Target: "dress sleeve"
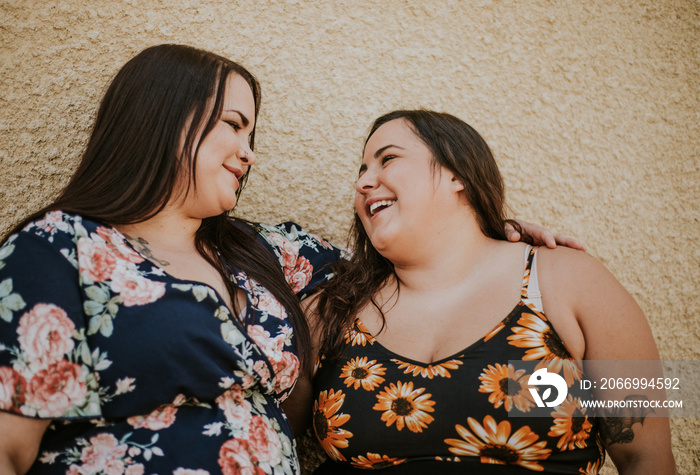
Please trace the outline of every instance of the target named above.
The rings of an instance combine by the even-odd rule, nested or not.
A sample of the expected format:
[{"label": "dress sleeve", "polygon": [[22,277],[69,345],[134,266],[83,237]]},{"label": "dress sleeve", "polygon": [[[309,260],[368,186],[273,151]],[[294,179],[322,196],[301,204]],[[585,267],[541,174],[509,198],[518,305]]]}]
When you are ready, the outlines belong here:
[{"label": "dress sleeve", "polygon": [[297,295],[302,299],[311,294],[315,286],[331,278],[333,274],[330,268],[332,264],[346,256],[345,250],[332,244],[321,238],[305,231],[294,222],[285,222],[276,226],[257,224],[256,229],[264,244],[271,248],[283,269],[287,281]]},{"label": "dress sleeve", "polygon": [[41,221],[45,227],[32,223],[23,231],[12,236],[0,249],[0,410],[36,418],[57,418],[100,417],[99,392],[93,370],[93,354],[86,341],[85,322],[79,281],[77,257],[73,237],[74,227],[66,221],[62,221],[59,214],[56,222]]}]

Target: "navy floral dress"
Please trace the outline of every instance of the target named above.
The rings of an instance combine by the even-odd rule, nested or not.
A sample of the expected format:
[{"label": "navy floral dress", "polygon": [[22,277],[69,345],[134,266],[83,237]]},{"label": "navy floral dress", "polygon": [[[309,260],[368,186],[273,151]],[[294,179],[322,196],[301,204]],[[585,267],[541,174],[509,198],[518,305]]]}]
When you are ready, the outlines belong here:
[{"label": "navy floral dress", "polygon": [[[0,410],[28,417],[53,420],[42,441],[38,458],[29,473],[106,474],[291,474],[299,471],[292,431],[278,403],[289,394],[297,378],[299,367],[293,332],[285,310],[272,294],[242,272],[235,272],[236,283],[246,294],[247,329],[228,309],[219,295],[205,284],[173,278],[133,249],[116,229],[56,210],[33,222],[0,247]],[[261,240],[277,258],[295,292],[302,295],[327,277],[324,267],[340,257],[340,250],[289,223],[276,226],[253,225]]]}]

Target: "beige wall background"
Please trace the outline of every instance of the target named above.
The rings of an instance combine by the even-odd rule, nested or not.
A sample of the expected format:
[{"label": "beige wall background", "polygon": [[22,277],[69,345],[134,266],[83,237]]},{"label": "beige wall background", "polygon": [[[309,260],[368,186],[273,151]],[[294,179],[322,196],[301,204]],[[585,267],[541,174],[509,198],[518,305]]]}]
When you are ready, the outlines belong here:
[{"label": "beige wall background", "polygon": [[[258,161],[237,214],[268,223],[291,219],[341,244],[345,242],[363,136],[374,117],[395,108],[422,107],[453,113],[473,125],[491,144],[504,174],[513,215],[579,238],[620,280],[640,304],[649,319],[663,359],[700,359],[700,246],[700,3],[696,0],[553,0],[357,0],[152,0],[0,0],[0,232],[52,198],[65,183],[76,166],[104,87],[122,64],[145,47],[164,42],[185,43],[209,49],[243,63],[257,75],[263,86],[263,104],[256,141]],[[700,418],[672,419],[674,449],[680,473],[700,473]]]}]

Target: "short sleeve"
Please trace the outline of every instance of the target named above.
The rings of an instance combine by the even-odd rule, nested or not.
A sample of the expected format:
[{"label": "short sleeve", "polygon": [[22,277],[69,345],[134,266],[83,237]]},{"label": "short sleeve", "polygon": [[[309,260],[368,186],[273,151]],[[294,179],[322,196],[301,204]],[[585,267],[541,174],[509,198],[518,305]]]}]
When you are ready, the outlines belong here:
[{"label": "short sleeve", "polygon": [[316,286],[332,277],[331,265],[346,256],[346,251],[319,237],[305,231],[298,225],[292,222],[286,222],[275,226],[258,224],[255,225],[258,234],[262,240],[276,255],[283,270],[287,281],[297,295],[302,299],[311,294]]},{"label": "short sleeve", "polygon": [[51,418],[100,417],[100,407],[97,386],[92,370],[92,352],[87,346],[75,247],[73,240],[74,227],[59,214],[52,216],[55,222],[49,223],[47,219],[29,225],[25,230],[10,237],[0,249],[0,410],[32,417]]}]

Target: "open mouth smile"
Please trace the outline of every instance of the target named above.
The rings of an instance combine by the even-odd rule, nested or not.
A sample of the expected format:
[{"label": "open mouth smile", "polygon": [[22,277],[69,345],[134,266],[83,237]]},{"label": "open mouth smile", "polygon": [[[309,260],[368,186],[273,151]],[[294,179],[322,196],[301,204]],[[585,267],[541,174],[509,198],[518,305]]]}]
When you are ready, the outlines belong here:
[{"label": "open mouth smile", "polygon": [[381,211],[393,205],[397,200],[382,200],[371,204],[369,207],[369,213],[370,217],[374,216]]}]

